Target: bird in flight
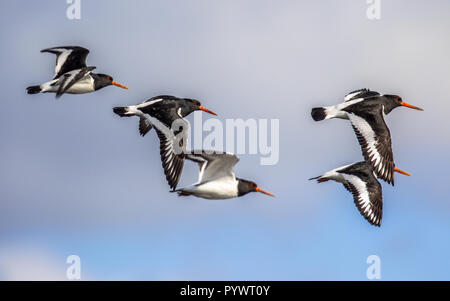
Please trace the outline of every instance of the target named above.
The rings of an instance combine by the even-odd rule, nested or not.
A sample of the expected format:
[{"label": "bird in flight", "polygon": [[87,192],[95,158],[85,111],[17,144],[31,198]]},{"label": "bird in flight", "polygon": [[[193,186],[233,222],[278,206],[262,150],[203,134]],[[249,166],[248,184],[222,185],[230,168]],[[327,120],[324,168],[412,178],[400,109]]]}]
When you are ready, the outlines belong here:
[{"label": "bird in flight", "polygon": [[343,103],[333,106],[313,108],[311,114],[313,119],[317,121],[334,118],[349,119],[360,144],[364,158],[369,164],[375,172],[376,176],[393,185],[394,185],[394,163],[390,131],[385,122],[384,116],[388,114],[395,108],[402,106],[417,110],[424,110],[403,101],[401,97],[396,95],[381,95],[380,93],[366,89],[361,89],[349,93],[344,99]]},{"label": "bird in flight", "polygon": [[274,197],[274,195],[260,188],[253,182],[235,177],[234,167],[240,159],[233,154],[225,153],[217,153],[210,151],[201,150],[191,152],[186,155],[186,159],[198,163],[199,169],[199,175],[198,182],[190,186],[175,190],[181,196],[187,196],[191,195],[202,198],[209,199],[226,199],[243,196],[250,192],[259,192]]},{"label": "bird in flight", "polygon": [[78,46],[60,46],[41,50],[41,52],[46,52],[56,54],[56,61],[55,74],[53,80],[47,82],[40,85],[38,85],[27,87],[27,94],[48,93],[56,93],[56,98],[61,97],[64,93],[73,94],[80,94],[93,92],[110,85],[114,85],[125,89],[129,88],[114,81],[112,77],[106,74],[92,73],[92,71],[97,67],[86,65],[86,58],[89,53],[89,50]]},{"label": "bird in flight", "polygon": [[[333,180],[337,182],[342,183],[347,190],[352,193],[355,204],[362,216],[371,224],[379,227],[381,225],[382,215],[382,188],[371,166],[366,161],[356,163],[340,167],[327,172],[320,176],[309,179],[310,180],[315,180],[319,183],[325,182],[329,180]],[[408,173],[394,167],[394,171],[410,176]]]},{"label": "bird in flight", "polygon": [[135,116],[139,117],[139,131],[140,135],[144,136],[154,127],[160,141],[160,153],[162,164],[166,178],[171,189],[175,189],[179,181],[183,168],[187,142],[189,125],[184,117],[197,110],[201,110],[214,115],[218,114],[203,107],[198,100],[187,98],[180,98],[169,95],[161,95],[149,99],[139,104],[123,107],[117,107],[113,108],[114,113],[122,117],[130,117]]}]

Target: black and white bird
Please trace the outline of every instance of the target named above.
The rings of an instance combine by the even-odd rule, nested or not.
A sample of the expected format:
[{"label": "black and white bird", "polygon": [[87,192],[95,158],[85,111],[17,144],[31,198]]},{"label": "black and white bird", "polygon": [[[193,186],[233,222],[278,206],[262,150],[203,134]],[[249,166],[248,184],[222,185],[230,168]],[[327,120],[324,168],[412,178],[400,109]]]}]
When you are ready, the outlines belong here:
[{"label": "black and white bird", "polygon": [[418,110],[422,109],[404,102],[401,97],[394,95],[381,95],[380,93],[366,89],[361,89],[350,93],[344,98],[345,102],[334,106],[313,108],[311,114],[313,119],[317,121],[334,118],[347,119],[350,121],[360,144],[364,158],[371,166],[377,176],[385,181],[394,185],[394,163],[390,131],[385,122],[384,116],[390,113],[396,107],[402,106]]},{"label": "black and white bird", "polygon": [[97,67],[86,65],[86,58],[90,50],[77,46],[62,46],[41,50],[41,52],[45,52],[52,53],[57,55],[56,61],[55,74],[53,80],[40,85],[27,87],[28,94],[47,93],[56,93],[56,97],[59,98],[63,93],[76,94],[80,94],[93,92],[110,85],[114,85],[125,89],[129,88],[116,82],[115,82],[111,76],[104,74],[91,73]]},{"label": "black and white bird", "polygon": [[217,153],[210,151],[200,150],[202,151],[194,151],[186,155],[186,158],[197,163],[199,167],[199,178],[196,184],[176,190],[180,196],[187,196],[191,195],[202,198],[209,199],[226,199],[243,196],[250,192],[260,192],[268,195],[274,197],[274,195],[260,188],[253,182],[235,177],[234,167],[240,159],[233,154],[225,153]]},{"label": "black and white bird", "polygon": [[180,98],[168,95],[161,95],[149,99],[140,104],[124,107],[117,107],[113,108],[114,113],[122,117],[128,117],[135,116],[139,117],[139,131],[140,135],[145,136],[154,126],[160,141],[160,152],[162,164],[166,178],[171,189],[175,189],[179,181],[183,168],[187,142],[189,125],[184,117],[197,110],[201,110],[214,115],[218,115],[217,114],[203,107],[198,100],[186,98]]},{"label": "black and white bird", "polygon": [[[355,204],[362,216],[373,225],[380,226],[382,218],[382,189],[381,185],[378,181],[376,176],[371,167],[366,161],[356,163],[340,167],[327,172],[320,176],[309,179],[312,180],[316,180],[320,183],[332,180],[343,184],[346,189],[352,193]],[[409,174],[394,167],[394,171],[407,175]]]}]

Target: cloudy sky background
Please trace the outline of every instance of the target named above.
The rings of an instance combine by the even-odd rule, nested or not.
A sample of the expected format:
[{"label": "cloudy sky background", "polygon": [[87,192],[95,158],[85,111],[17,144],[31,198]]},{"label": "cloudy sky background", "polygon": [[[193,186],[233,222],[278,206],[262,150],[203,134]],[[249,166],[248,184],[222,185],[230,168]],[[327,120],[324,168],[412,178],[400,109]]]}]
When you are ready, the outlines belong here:
[{"label": "cloudy sky background", "polygon": [[[82,1],[81,20],[67,20],[66,1],[8,1],[0,13],[2,84],[0,130],[0,280],[65,279],[67,255],[77,254],[81,259],[83,280],[366,280],[367,256],[374,254],[381,257],[382,280],[450,280],[450,191],[448,180],[450,142],[449,99],[450,73],[450,3],[446,1],[382,1],[381,21],[369,21],[366,16],[366,1],[148,1]],[[259,193],[222,201],[184,198],[168,193],[159,158],[159,145],[154,131],[142,139],[137,132],[137,119],[119,119],[111,110],[113,106],[135,104],[160,93],[200,99],[205,106],[218,113],[220,121],[229,118],[280,119],[280,161],[275,166],[261,166],[259,155],[242,155],[235,172],[241,177],[250,179],[278,196],[273,199]],[[397,167],[412,173],[412,177],[397,176],[395,188],[384,184],[384,212],[382,228],[372,227],[360,216],[349,193],[340,184],[328,182],[321,185],[306,180],[338,166],[362,160],[360,149],[349,123],[338,119],[315,124],[309,114],[313,106],[337,104],[350,91],[365,87],[384,93],[401,95],[405,101],[424,108],[424,113],[400,107],[388,116]],[[89,48],[88,64],[131,88],[129,92],[112,86],[87,95],[64,95],[58,102],[52,94],[26,95],[25,87],[49,80],[54,73],[54,55],[38,53],[41,49],[61,45],[79,45]],[[187,185],[197,180],[197,167],[187,163],[180,186]]]}]

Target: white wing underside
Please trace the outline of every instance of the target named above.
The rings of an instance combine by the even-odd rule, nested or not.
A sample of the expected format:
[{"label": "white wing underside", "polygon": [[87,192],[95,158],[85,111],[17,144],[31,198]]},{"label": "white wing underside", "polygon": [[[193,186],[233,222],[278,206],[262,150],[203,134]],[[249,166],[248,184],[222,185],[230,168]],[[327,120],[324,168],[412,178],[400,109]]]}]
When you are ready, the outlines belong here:
[{"label": "white wing underside", "polygon": [[[183,119],[176,119],[171,128],[162,123],[158,119],[146,114],[146,117],[155,128],[158,131],[165,137],[160,139],[160,148],[161,159],[167,179],[171,188],[175,188],[181,175],[184,159],[184,155],[186,151],[189,127],[189,123]],[[176,135],[174,131],[179,131],[182,126],[182,130]]]},{"label": "white wing underside", "polygon": [[229,181],[234,183],[236,180],[234,171],[234,167],[239,160],[235,155],[226,153],[215,154],[213,153],[209,154],[205,153],[199,154],[192,153],[187,156],[187,158],[196,161],[199,165],[199,172],[198,183],[203,183],[212,181],[216,181],[220,179],[223,181]]},{"label": "white wing underside", "polygon": [[383,159],[377,148],[377,141],[376,135],[374,131],[368,122],[364,119],[352,113],[347,113],[348,116],[351,123],[359,132],[363,137],[367,145],[366,147],[369,157],[374,166],[376,171],[381,174],[384,174],[384,170],[386,167]]},{"label": "white wing underside", "polygon": [[367,217],[370,220],[375,223],[377,222],[377,217],[373,207],[375,205],[371,202],[370,198],[366,183],[358,177],[354,175],[345,174],[341,174],[346,181],[354,186],[359,194],[355,198],[358,203],[362,211],[361,213]]}]

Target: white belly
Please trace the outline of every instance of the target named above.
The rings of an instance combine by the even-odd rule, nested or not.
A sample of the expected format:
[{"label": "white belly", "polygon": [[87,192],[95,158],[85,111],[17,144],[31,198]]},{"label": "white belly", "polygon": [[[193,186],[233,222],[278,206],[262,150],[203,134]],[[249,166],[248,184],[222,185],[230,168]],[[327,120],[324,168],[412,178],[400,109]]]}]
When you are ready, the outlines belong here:
[{"label": "white belly", "polygon": [[93,78],[89,76],[83,78],[70,87],[65,93],[74,94],[80,94],[93,92],[94,90]]},{"label": "white belly", "polygon": [[225,181],[227,182],[219,181],[208,182],[197,186],[191,186],[182,190],[188,191],[194,194],[195,196],[207,199],[224,199],[233,198],[238,196],[237,191],[237,181]]},{"label": "white belly", "polygon": [[[74,94],[78,94],[89,93],[94,91],[94,87],[93,78],[90,76],[86,76],[80,80],[70,87],[65,93]],[[43,93],[55,93],[57,92],[59,88],[59,84],[57,84],[59,80],[60,79],[56,79],[46,83],[42,84],[41,87]]]}]

